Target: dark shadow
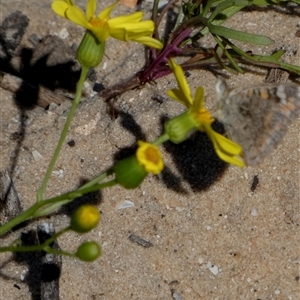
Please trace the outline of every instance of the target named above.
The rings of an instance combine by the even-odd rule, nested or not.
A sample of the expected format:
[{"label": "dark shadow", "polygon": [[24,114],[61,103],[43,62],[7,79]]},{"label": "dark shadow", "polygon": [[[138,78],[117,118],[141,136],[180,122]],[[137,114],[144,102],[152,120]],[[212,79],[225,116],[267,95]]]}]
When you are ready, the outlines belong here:
[{"label": "dark shadow", "polygon": [[128,113],[121,112],[120,115],[121,119],[120,124],[121,122],[122,127],[131,133],[135,136],[137,140],[146,140],[146,137],[144,133],[143,133],[140,125],[136,123],[135,119]]},{"label": "dark shadow", "polygon": [[182,185],[182,179],[181,177],[174,174],[171,171],[166,165],[165,167],[161,174],[162,174],[162,181],[166,186],[168,188],[178,193],[185,194],[189,193],[184,188]]},{"label": "dark shadow", "polygon": [[[32,109],[37,105],[40,89],[40,85],[52,90],[59,88],[69,91],[74,91],[80,74],[80,68],[75,59],[75,52],[68,46],[58,36],[46,36],[35,45],[32,49],[26,48],[19,49],[18,47],[23,36],[29,24],[29,20],[27,16],[21,12],[16,11],[5,18],[0,27],[0,70],[21,79],[21,85],[15,93],[14,98],[15,102],[19,109],[19,115],[20,127],[10,139],[16,141],[15,150],[11,158],[11,167],[9,171],[10,176],[12,179],[15,170],[26,132],[26,111]],[[17,65],[11,62],[17,54],[16,61],[20,61]]]},{"label": "dark shadow", "polygon": [[[39,250],[35,252],[14,252],[14,260],[20,264],[24,264],[28,266],[28,271],[24,280],[24,281],[28,286],[29,290],[31,294],[31,300],[41,300],[41,284],[42,280],[41,276],[42,268],[42,254]],[[36,231],[30,230],[31,231],[21,233],[21,238],[22,246],[27,246],[38,245],[38,239]]]},{"label": "dark shadow", "polygon": [[[165,143],[164,147],[166,150],[172,157],[176,167],[182,177],[181,180],[185,180],[195,192],[205,190],[221,177],[225,170],[226,170],[227,164],[221,160],[219,158],[215,152],[212,143],[206,134],[207,133],[197,132],[186,141],[180,144],[174,144],[170,142]],[[214,130],[220,133],[224,133],[224,129],[221,123],[215,122],[213,125]]]},{"label": "dark shadow", "polygon": [[298,16],[299,18],[300,14],[300,11],[299,6],[296,6],[295,3],[291,2],[290,3],[284,2],[275,5],[274,1],[268,0],[267,1],[268,3],[273,5],[270,5],[262,7],[257,6],[253,5],[244,8],[244,11],[248,11],[250,12],[255,11],[259,11],[266,12],[273,11],[282,14],[287,15]]},{"label": "dark shadow", "polygon": [[[69,203],[62,206],[59,210],[55,215],[59,215],[61,214],[71,216],[76,209],[85,204],[89,204],[97,206],[101,203],[102,199],[102,195],[100,190],[96,192],[92,192],[84,195],[80,197],[76,198]],[[88,182],[89,180],[85,181]],[[83,185],[84,183],[80,184]]]},{"label": "dark shadow", "polygon": [[[31,300],[40,300],[42,295],[41,287],[44,283],[48,283],[53,282],[53,286],[55,286],[58,290],[58,280],[60,276],[61,272],[61,262],[60,258],[56,259],[49,263],[45,257],[46,253],[43,251],[36,251],[32,252],[15,252],[13,255],[15,261],[21,264],[24,264],[28,266],[28,271],[24,280],[28,287],[31,294]],[[21,237],[20,238],[22,246],[31,246],[40,244],[44,243],[47,239],[51,237],[51,234],[45,232],[39,229],[38,231],[30,230],[30,231],[21,233]],[[50,244],[51,247],[58,248],[57,242],[53,242],[55,243]]]}]

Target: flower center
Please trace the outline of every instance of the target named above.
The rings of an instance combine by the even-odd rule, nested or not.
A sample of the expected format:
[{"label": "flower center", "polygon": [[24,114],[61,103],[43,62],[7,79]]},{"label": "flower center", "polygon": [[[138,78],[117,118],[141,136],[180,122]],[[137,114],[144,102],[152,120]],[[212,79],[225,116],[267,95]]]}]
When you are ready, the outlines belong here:
[{"label": "flower center", "polygon": [[160,160],[160,156],[158,155],[158,151],[154,148],[150,147],[146,149],[145,153],[146,159],[156,165],[158,164]]},{"label": "flower center", "polygon": [[209,126],[212,122],[213,124],[214,119],[211,114],[206,108],[202,107],[200,110],[200,111],[197,112],[197,116],[196,117],[200,122],[204,122],[209,124]]},{"label": "flower center", "polygon": [[97,28],[102,27],[108,27],[108,25],[106,21],[107,20],[100,20],[99,18],[93,17],[89,20],[89,22],[92,26]]}]

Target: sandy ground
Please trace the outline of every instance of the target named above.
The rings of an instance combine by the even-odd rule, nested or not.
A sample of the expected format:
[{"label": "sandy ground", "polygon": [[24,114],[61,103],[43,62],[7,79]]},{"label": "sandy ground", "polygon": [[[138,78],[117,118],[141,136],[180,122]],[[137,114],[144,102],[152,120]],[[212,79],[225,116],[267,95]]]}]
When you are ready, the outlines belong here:
[{"label": "sandy ground", "polygon": [[[242,169],[224,164],[218,160],[204,134],[198,134],[183,144],[176,146],[168,144],[163,148],[167,168],[160,177],[149,176],[139,188],[132,191],[116,186],[102,191],[91,200],[97,204],[102,213],[101,223],[96,229],[85,235],[69,233],[58,240],[62,249],[74,252],[80,243],[87,240],[96,240],[102,247],[102,256],[94,263],[85,263],[64,256],[59,284],[60,299],[177,299],[300,299],[299,282],[299,226],[300,222],[299,199],[299,132],[300,118],[290,128],[281,145],[260,165]],[[184,108],[166,97],[166,90],[175,86],[175,78],[171,75],[157,81],[156,85],[147,85],[141,90],[132,90],[119,97],[116,104],[123,113],[113,121],[107,113],[106,104],[96,96],[90,97],[93,84],[90,80],[86,88],[86,97],[78,109],[66,141],[75,140],[74,148],[65,143],[45,196],[50,197],[76,188],[85,180],[95,177],[113,164],[115,157],[125,149],[132,147],[137,139],[154,140],[161,132],[161,119],[177,116]],[[8,168],[16,161],[16,168],[13,179],[24,208],[28,208],[33,203],[67,115],[70,101],[47,110],[38,106],[21,112],[15,104],[13,93],[0,88],[1,114],[1,170]],[[49,34],[63,37],[66,45],[78,44],[84,30],[55,15],[50,8],[50,1],[43,0],[17,1],[0,0],[1,20],[18,9],[28,16],[30,22],[21,43],[22,47],[33,47],[28,38],[32,33],[41,38]],[[270,53],[279,45],[299,44],[299,38],[294,37],[299,25],[299,14],[275,9],[254,9],[237,15],[234,21],[228,23],[229,27],[270,36],[276,43],[268,47],[243,46],[243,50],[254,49],[259,53]],[[35,256],[30,256],[28,260],[6,253],[0,255],[0,299],[39,299],[38,276],[33,267]],[[132,75],[142,67],[144,62],[143,46],[111,40],[107,43],[106,54],[102,65],[96,69],[96,81],[108,87]],[[211,72],[199,69],[191,71],[188,79],[193,92],[198,85],[204,85],[207,97],[207,105],[213,108],[215,101],[215,77]],[[236,86],[257,82],[262,84],[267,72],[265,68],[255,68],[243,75],[230,75],[229,84]],[[2,245],[7,244],[45,221],[43,218],[0,240]],[[64,210],[46,220],[54,224],[57,230],[67,225],[69,210]],[[145,248],[129,240],[130,234],[134,234],[152,243],[153,247]],[[24,137],[12,141],[11,135],[20,129],[22,112],[26,118]],[[253,193],[250,189],[255,174],[259,179],[259,184]],[[131,201],[135,206],[120,210],[125,200]],[[151,98],[158,95],[163,96],[163,102],[159,103]],[[116,13],[130,10],[126,8],[117,8]],[[300,65],[298,54],[293,63]],[[35,150],[42,156],[36,157],[32,156]],[[75,1],[84,7],[85,0]],[[107,6],[102,0],[100,7]]]}]

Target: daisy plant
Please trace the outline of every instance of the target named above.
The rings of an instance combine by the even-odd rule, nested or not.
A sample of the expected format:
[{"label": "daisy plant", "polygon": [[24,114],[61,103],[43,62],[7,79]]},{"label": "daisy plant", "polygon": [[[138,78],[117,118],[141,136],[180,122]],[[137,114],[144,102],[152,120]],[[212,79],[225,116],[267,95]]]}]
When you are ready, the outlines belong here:
[{"label": "daisy plant", "polygon": [[[111,12],[118,2],[104,9],[99,15],[95,17],[96,0],[88,0],[87,7],[85,13],[75,5],[73,0],[54,0],[52,7],[55,13],[85,28],[86,32],[77,51],[77,58],[82,66],[81,75],[78,83],[74,100],[54,154],[47,170],[41,186],[38,191],[36,203],[26,210],[0,227],[0,237],[22,222],[48,215],[64,205],[83,195],[116,185],[129,189],[137,188],[143,181],[149,173],[157,175],[163,170],[164,166],[163,158],[158,146],[167,141],[178,143],[185,141],[192,132],[198,130],[206,133],[212,142],[217,155],[226,162],[242,167],[244,163],[240,156],[243,150],[240,146],[213,130],[212,125],[214,119],[210,112],[204,107],[204,92],[202,87],[198,87],[193,99],[190,89],[184,76],[182,68],[175,63],[173,59],[169,59],[169,68],[173,71],[179,87],[169,90],[168,95],[188,108],[186,112],[168,121],[165,125],[165,133],[152,143],[137,141],[137,151],[131,156],[119,161],[109,169],[76,190],[46,199],[43,196],[49,179],[67,134],[70,124],[80,100],[84,83],[89,69],[101,63],[105,47],[105,41],[111,37],[124,41],[134,41],[153,48],[162,49],[162,44],[151,36],[154,30],[154,23],[150,20],[142,21],[143,14],[139,12],[113,18],[110,17]],[[80,245],[76,253],[57,250],[52,247],[53,241],[66,232],[72,230],[81,234],[89,231],[96,227],[100,220],[100,214],[97,208],[88,205],[78,209],[73,215],[69,226],[55,234],[46,241],[40,245],[28,246],[23,246],[16,242],[6,247],[0,247],[0,252],[10,251],[14,252],[23,251],[44,251],[54,254],[61,254],[79,258],[84,261],[94,261],[101,253],[101,249],[96,242],[86,242]]]},{"label": "daisy plant", "polygon": [[155,28],[153,21],[150,20],[142,21],[143,13],[137,12],[124,16],[120,16],[113,18],[110,17],[111,12],[119,2],[117,2],[111,5],[95,16],[96,6],[96,0],[88,0],[85,14],[79,7],[74,4],[74,0],[54,0],[52,4],[53,11],[60,16],[67,19],[87,30],[80,44],[76,55],[77,59],[82,66],[81,75],[77,87],[75,97],[57,147],[48,168],[41,186],[37,194],[37,200],[41,201],[46,188],[47,183],[50,177],[61,148],[66,137],[70,124],[80,100],[84,82],[86,78],[89,68],[95,67],[101,63],[105,48],[105,41],[110,37],[118,39],[122,41],[134,41],[145,45],[151,47],[159,49],[163,47],[162,43],[151,37]]}]

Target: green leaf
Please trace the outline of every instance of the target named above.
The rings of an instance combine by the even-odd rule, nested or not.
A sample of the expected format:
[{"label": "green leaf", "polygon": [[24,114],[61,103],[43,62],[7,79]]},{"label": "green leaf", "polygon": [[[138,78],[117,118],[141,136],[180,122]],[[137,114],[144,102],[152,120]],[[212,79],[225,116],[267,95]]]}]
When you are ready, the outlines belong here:
[{"label": "green leaf", "polygon": [[209,31],[213,34],[223,37],[240,41],[252,44],[261,45],[269,45],[273,43],[273,41],[268,37],[261,35],[252,34],[240,31],[239,31],[221,26],[209,24],[207,24]]}]

